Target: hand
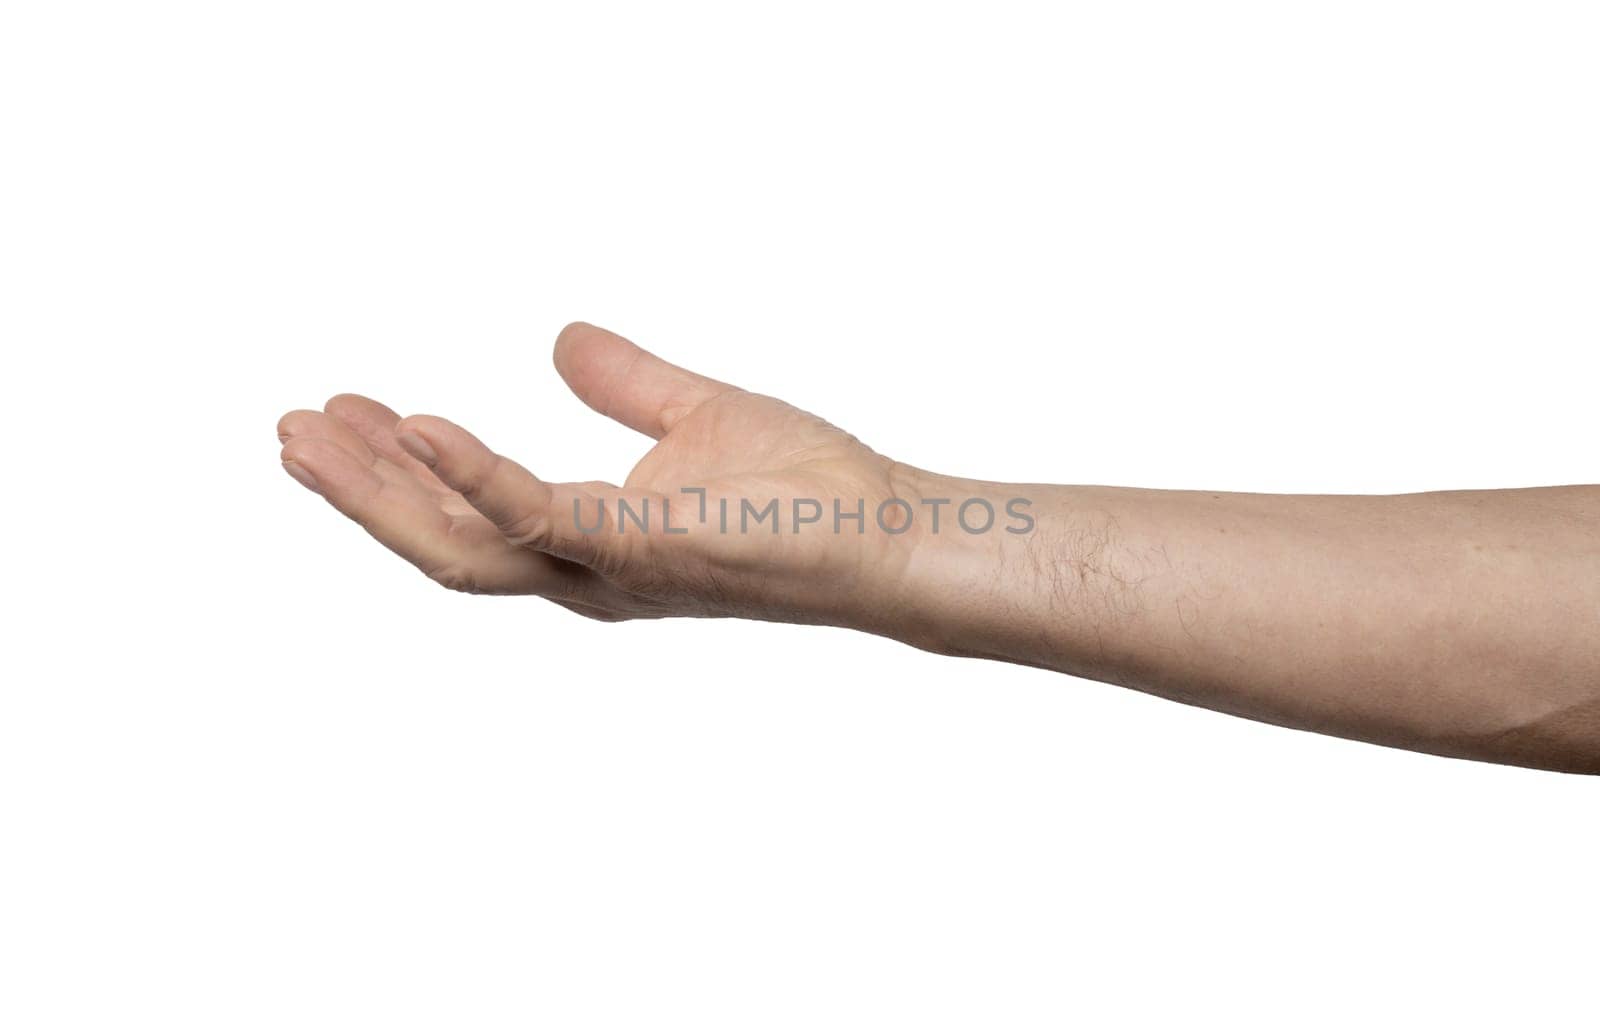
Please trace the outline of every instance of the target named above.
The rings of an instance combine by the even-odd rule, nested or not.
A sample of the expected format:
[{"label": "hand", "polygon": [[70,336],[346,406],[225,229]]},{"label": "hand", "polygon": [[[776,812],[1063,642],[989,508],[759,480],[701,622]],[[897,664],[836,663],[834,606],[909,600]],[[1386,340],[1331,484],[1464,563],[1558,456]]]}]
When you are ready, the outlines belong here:
[{"label": "hand", "polygon": [[[572,390],[591,408],[658,441],[619,487],[604,482],[549,484],[447,420],[423,414],[402,418],[378,402],[352,394],[333,397],[324,412],[292,411],[278,423],[285,470],[440,584],[469,593],[537,594],[583,615],[608,622],[646,616],[735,616],[859,625],[886,598],[918,539],[914,529],[898,535],[879,529],[873,515],[884,502],[905,494],[912,473],[814,415],[673,366],[615,334],[583,323],[565,328],[555,344],[554,366]],[[865,522],[847,519],[834,530],[834,500],[846,514],[864,508]],[[822,520],[796,528],[794,501],[802,500],[801,518],[818,512]],[[905,509],[889,504],[884,521],[895,530]],[[776,500],[776,517],[749,521]]]}]

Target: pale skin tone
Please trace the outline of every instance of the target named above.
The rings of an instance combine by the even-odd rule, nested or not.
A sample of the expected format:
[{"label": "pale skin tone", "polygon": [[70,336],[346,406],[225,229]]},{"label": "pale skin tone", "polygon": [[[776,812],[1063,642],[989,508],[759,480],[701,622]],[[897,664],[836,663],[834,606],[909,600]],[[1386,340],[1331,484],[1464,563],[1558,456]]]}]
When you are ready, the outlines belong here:
[{"label": "pale skin tone", "polygon": [[[426,415],[402,417],[367,397],[338,395],[321,411],[292,411],[278,424],[285,470],[438,583],[469,592],[539,596],[604,622],[674,616],[732,616],[856,627],[939,653],[1007,660],[1093,678],[1255,719],[1426,752],[1576,772],[1600,773],[1600,486],[1368,496],[1281,495],[996,483],[943,476],[894,461],[808,412],[681,369],[603,329],[574,323],[556,340],[555,369],[586,405],[657,441],[622,484],[546,482],[449,421]],[[954,525],[954,508],[977,497],[999,512],[993,527],[973,535]],[[740,501],[762,509],[778,498],[779,533],[766,521],[740,532]],[[796,499],[821,505],[822,521],[794,529],[794,511]],[[651,511],[647,529],[616,518],[618,499]],[[848,512],[863,504],[868,520],[833,529],[833,500]],[[1033,525],[1025,531],[1004,509],[1019,497]],[[735,511],[726,534],[719,529],[716,508],[725,497]],[[699,522],[700,497],[682,488],[704,488],[708,520]]]}]

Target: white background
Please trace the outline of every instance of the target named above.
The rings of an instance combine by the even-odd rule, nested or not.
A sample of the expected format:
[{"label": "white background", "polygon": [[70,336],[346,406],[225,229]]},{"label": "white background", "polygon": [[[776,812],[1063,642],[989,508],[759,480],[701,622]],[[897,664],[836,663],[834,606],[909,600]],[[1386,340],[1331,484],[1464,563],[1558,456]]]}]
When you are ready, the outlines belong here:
[{"label": "white background", "polygon": [[536,600],[469,598],[434,588],[281,473],[273,427],[280,413],[347,389],[459,420],[550,479],[621,478],[646,443],[581,407],[549,368],[549,343],[571,318],[613,327],[681,364],[819,411],[894,456],[938,471],[1016,480],[1350,493],[1597,481],[1594,354],[1600,334],[1600,28],[1588,3],[816,4],[22,3],[0,13],[0,288],[7,504],[5,670],[0,689],[0,1015],[8,1019],[1004,1019],[1156,1017],[1574,1017],[1593,1013],[1600,791],[1593,780],[1436,759],[1251,724],[1063,676],[929,655],[854,633],[731,622],[589,623]]}]

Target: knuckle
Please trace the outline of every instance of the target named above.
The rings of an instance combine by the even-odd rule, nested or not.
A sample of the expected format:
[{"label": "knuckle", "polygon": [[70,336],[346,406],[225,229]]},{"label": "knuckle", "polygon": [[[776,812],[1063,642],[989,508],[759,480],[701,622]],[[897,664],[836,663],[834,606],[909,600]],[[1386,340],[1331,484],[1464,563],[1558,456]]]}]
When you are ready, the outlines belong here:
[{"label": "knuckle", "polygon": [[476,506],[484,491],[486,480],[486,474],[480,471],[471,471],[459,475],[453,482],[453,488],[470,503]]},{"label": "knuckle", "polygon": [[552,537],[552,529],[548,515],[538,512],[533,512],[520,515],[500,526],[502,534],[513,544],[542,550],[549,547]]},{"label": "knuckle", "polygon": [[483,458],[470,457],[463,459],[467,464],[461,466],[452,482],[452,487],[470,503],[476,506],[488,492],[498,469],[500,459],[496,454]]}]

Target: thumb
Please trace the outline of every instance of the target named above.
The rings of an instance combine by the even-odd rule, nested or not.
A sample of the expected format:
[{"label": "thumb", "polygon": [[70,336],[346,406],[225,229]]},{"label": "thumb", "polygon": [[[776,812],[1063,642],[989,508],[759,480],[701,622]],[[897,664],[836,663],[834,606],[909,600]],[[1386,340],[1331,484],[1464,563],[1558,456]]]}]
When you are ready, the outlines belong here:
[{"label": "thumb", "polygon": [[585,323],[572,323],[561,331],[554,348],[554,363],[559,374],[578,397],[594,410],[653,438],[661,439],[672,426],[704,401],[737,388],[672,365],[618,335]]}]

